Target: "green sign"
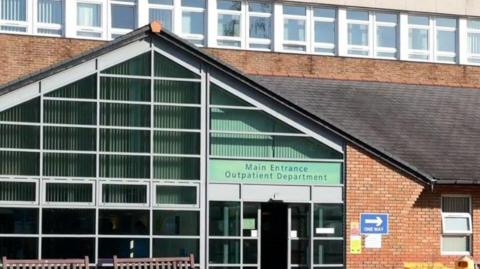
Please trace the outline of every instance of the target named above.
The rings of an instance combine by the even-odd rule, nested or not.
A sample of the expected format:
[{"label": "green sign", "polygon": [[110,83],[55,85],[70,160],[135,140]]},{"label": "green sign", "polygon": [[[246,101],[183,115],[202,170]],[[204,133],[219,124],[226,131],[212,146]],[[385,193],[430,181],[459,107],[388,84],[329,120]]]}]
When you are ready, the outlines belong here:
[{"label": "green sign", "polygon": [[313,185],[341,184],[342,164],[338,163],[293,162],[267,161],[232,160],[210,160],[210,171],[209,179],[211,182],[236,183],[269,184]]}]

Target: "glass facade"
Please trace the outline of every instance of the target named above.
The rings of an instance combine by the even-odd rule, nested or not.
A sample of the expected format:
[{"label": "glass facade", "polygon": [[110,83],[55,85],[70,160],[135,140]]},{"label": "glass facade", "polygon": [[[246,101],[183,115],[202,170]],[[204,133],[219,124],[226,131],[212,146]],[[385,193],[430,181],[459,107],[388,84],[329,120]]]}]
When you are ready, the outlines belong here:
[{"label": "glass facade", "polygon": [[[218,184],[209,175],[210,163],[216,161],[288,162],[312,167],[328,163],[343,164],[343,154],[321,142],[292,123],[246,98],[240,98],[235,89],[214,78],[210,81],[196,68],[154,48],[56,89],[47,89],[39,96],[0,112],[0,227],[0,255],[12,258],[78,258],[88,255],[92,263],[116,255],[120,257],[155,257],[195,255],[196,263],[202,267],[259,268],[262,246],[261,214],[263,203],[233,198],[222,201],[208,198],[207,186]],[[298,238],[290,238],[290,263],[305,266],[311,264],[343,266],[343,234],[338,230],[343,224],[342,204],[322,205],[312,201],[289,207],[291,228],[297,231]],[[254,33],[262,32],[272,6],[257,4],[249,7],[253,17],[263,18]],[[335,227],[335,237],[314,234],[313,222],[318,227]],[[227,11],[236,11],[236,1],[222,1],[220,6]],[[343,188],[340,171],[335,187]],[[86,6],[84,15],[93,10],[94,6]],[[185,5],[194,8],[193,2],[185,1]],[[267,30],[259,38],[268,39]],[[323,245],[336,247],[324,251]],[[316,254],[309,254],[313,248]]]}]

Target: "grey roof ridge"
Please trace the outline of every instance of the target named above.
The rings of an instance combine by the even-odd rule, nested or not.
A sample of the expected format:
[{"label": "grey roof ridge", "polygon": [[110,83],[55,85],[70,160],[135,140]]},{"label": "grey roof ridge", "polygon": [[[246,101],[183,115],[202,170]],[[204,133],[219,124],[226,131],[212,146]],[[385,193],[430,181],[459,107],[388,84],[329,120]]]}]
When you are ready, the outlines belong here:
[{"label": "grey roof ridge", "polygon": [[105,44],[69,59],[53,65],[10,82],[4,85],[0,86],[0,96],[19,88],[89,60],[93,59],[106,52],[148,36],[152,34],[168,42],[190,54],[225,72],[236,79],[261,92],[270,98],[281,104],[286,106],[307,118],[317,123],[348,141],[358,146],[373,155],[379,158],[425,184],[433,185],[437,180],[429,174],[420,170],[413,165],[348,133],[334,124],[311,113],[273,92],[236,68],[222,60],[201,50],[192,44],[188,43],[178,36],[167,30],[162,29],[160,33],[155,33],[151,31],[150,25],[146,25],[125,35]]}]

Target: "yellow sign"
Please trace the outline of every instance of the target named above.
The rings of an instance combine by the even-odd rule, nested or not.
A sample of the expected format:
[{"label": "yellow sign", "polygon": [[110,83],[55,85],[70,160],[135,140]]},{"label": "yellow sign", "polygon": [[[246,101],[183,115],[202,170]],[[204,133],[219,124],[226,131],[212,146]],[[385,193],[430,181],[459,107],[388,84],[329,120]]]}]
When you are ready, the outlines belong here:
[{"label": "yellow sign", "polygon": [[352,235],[351,237],[350,235],[350,253],[353,254],[361,254],[362,246],[362,241],[361,236],[356,235]]},{"label": "yellow sign", "polygon": [[448,267],[444,265],[441,263],[423,262],[405,262],[404,265],[404,269],[453,269],[450,267]]}]

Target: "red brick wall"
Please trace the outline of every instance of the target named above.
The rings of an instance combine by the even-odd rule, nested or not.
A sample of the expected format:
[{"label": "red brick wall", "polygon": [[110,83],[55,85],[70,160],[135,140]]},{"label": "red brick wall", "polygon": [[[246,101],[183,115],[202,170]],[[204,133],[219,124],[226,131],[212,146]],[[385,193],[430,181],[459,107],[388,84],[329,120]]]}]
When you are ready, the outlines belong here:
[{"label": "red brick wall", "polygon": [[44,37],[35,37],[23,35],[0,34],[0,85],[7,82],[41,69],[45,68],[51,65],[70,58],[87,50],[98,46],[105,42],[87,40]]},{"label": "red brick wall", "polygon": [[[441,256],[440,251],[441,225],[441,194],[469,194],[472,198],[474,234],[480,234],[480,192],[478,187],[467,186],[459,187],[451,186],[443,187],[436,185],[432,191],[430,187],[425,187],[409,178],[398,171],[364,153],[353,146],[347,146],[346,169],[347,176],[346,183],[347,225],[346,229],[347,249],[347,268],[357,269],[388,268],[403,268],[404,262],[440,263],[453,268],[458,256]],[[359,222],[359,217],[361,212],[390,213],[390,234],[383,237],[381,249],[362,249],[362,254],[349,254],[350,232],[350,222]],[[473,253],[476,259],[480,261],[480,240],[473,240]]]}]

